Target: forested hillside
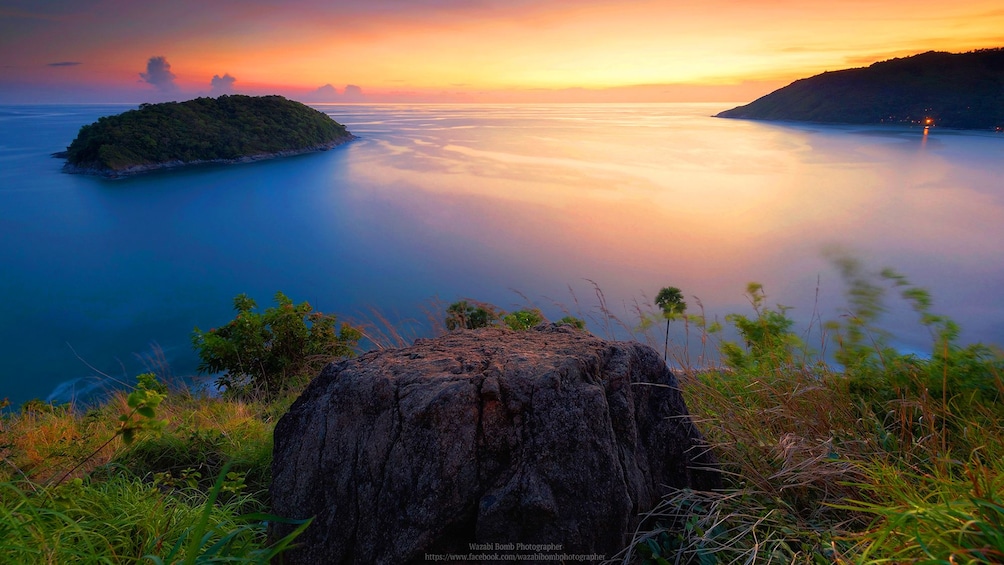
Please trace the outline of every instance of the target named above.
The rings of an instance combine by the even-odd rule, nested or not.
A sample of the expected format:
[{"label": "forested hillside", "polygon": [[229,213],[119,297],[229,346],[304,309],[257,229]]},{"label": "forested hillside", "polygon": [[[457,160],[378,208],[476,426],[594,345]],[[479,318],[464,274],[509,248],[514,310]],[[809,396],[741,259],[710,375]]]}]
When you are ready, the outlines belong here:
[{"label": "forested hillside", "polygon": [[65,153],[68,166],[81,172],[110,173],[145,170],[186,163],[231,161],[329,147],[353,138],[346,128],[323,113],[280,96],[265,96],[225,95],[218,98],[198,98],[190,101],[140,105],[138,109],[103,118],[82,128]]},{"label": "forested hillside", "polygon": [[868,67],[829,72],[795,82],[749,104],[720,113],[717,117],[860,124],[895,123],[926,125],[962,129],[988,129],[1000,131],[1004,128],[1004,49],[988,49],[958,54],[932,52],[876,63]]}]

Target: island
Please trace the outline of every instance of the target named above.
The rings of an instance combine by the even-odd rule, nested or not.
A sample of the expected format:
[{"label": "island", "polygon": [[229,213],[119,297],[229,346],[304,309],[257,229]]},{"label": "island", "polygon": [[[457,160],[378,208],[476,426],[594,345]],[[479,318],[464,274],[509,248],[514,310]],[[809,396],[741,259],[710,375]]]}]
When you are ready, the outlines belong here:
[{"label": "island", "polygon": [[325,150],[355,139],[347,129],[324,113],[278,95],[261,96],[223,95],[217,98],[202,97],[187,101],[140,105],[138,109],[106,117],[83,127],[65,152],[55,153],[55,157],[65,158],[64,171],[115,178],[166,168],[209,163],[238,163]]},{"label": "island", "polygon": [[1004,47],[961,53],[932,52],[875,63],[868,67],[829,72],[796,81],[751,103],[719,113],[716,117],[827,123],[862,124],[907,124],[926,127],[1004,131]]}]

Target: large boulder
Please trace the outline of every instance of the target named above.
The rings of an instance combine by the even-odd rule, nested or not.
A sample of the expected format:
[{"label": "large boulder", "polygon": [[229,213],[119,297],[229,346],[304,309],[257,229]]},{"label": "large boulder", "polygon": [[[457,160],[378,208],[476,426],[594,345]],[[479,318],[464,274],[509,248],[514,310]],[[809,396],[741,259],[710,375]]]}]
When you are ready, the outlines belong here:
[{"label": "large boulder", "polygon": [[[300,546],[284,555],[290,563],[405,563],[448,554],[466,555],[490,548],[513,554],[526,547],[572,555],[592,554],[610,557],[625,545],[641,513],[652,509],[668,487],[718,488],[720,479],[710,452],[690,419],[675,378],[654,349],[637,343],[606,341],[567,326],[550,325],[524,332],[495,329],[455,332],[439,338],[418,340],[409,348],[373,351],[356,359],[328,365],[276,425],[272,493],[273,513],[290,518],[315,518],[297,541]],[[272,538],[287,534],[294,526],[273,523]]]}]

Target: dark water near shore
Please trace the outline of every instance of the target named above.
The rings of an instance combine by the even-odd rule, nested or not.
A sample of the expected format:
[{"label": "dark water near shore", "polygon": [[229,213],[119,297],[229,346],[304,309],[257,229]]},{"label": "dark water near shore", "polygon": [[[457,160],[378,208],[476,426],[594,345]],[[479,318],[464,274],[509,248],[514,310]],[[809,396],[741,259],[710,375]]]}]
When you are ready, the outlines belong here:
[{"label": "dark water near shore", "polygon": [[[559,304],[586,315],[597,306],[591,280],[602,288],[609,306],[627,319],[632,302],[672,284],[701,299],[711,315],[749,310],[743,294],[747,281],[763,282],[772,301],[794,306],[793,317],[806,322],[816,307],[825,318],[837,318],[843,286],[822,250],[840,246],[875,268],[890,265],[933,292],[936,310],[960,321],[967,339],[1004,344],[1004,135],[884,128],[784,125],[709,118],[726,105],[390,106],[320,106],[362,139],[328,152],[235,166],[206,166],[115,181],[60,173],[62,162],[48,155],[65,148],[81,126],[126,106],[0,106],[0,395],[18,403],[33,397],[64,400],[105,382],[100,373],[128,381],[159,347],[175,376],[192,375],[197,361],[188,341],[193,326],[208,328],[228,321],[232,297],[246,291],[266,307],[278,289],[325,312],[365,319],[373,306],[393,320],[416,319],[408,331],[420,332],[428,299],[478,298],[514,309],[531,300],[553,317],[562,316]],[[926,337],[909,316],[893,316],[889,322],[902,348],[924,350]]]}]

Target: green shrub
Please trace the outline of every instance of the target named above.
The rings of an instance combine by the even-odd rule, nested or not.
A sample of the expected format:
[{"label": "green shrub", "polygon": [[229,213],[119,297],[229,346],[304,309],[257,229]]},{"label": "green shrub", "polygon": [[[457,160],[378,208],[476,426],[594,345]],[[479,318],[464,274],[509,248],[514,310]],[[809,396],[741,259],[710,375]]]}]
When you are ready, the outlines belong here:
[{"label": "green shrub", "polygon": [[790,330],[795,322],[786,315],[788,308],[779,305],[776,310],[765,306],[766,297],[761,284],[751,282],[747,287],[747,293],[755,313],[753,318],[734,313],[726,316],[726,320],[734,326],[744,341],[744,347],[734,342],[725,340],[720,345],[723,362],[732,369],[768,373],[783,369],[794,370],[800,369],[801,362],[797,359],[797,354],[805,349],[801,339]]},{"label": "green shrub", "polygon": [[532,309],[528,310],[520,310],[507,314],[503,318],[503,322],[508,328],[518,331],[526,331],[542,323],[545,319],[543,315],[539,309]]},{"label": "green shrub", "polygon": [[447,315],[445,321],[446,328],[451,331],[459,329],[477,329],[497,325],[502,317],[503,313],[491,304],[481,303],[470,304],[465,300],[461,300],[450,305],[447,309]]},{"label": "green shrub", "polygon": [[234,298],[235,319],[223,326],[204,332],[195,327],[192,339],[193,345],[198,352],[201,362],[198,369],[200,373],[221,373],[216,383],[229,394],[240,397],[259,394],[266,398],[272,398],[300,381],[309,379],[324,364],[336,358],[353,356],[355,347],[362,335],[358,329],[343,323],[336,334],[335,329],[336,317],[313,311],[308,302],[295,304],[282,292],[275,294],[276,307],[268,308],[263,314],[255,311],[256,303],[244,293]]},{"label": "green shrub", "polygon": [[565,324],[570,325],[580,330],[585,330],[586,325],[585,321],[579,318],[570,315],[566,315],[560,319],[555,323],[561,325]]},{"label": "green shrub", "polygon": [[225,465],[229,465],[232,471],[241,475],[249,493],[265,499],[271,477],[272,441],[271,427],[256,419],[250,419],[243,422],[221,422],[215,427],[204,427],[193,429],[184,425],[156,436],[145,438],[128,446],[113,459],[113,463],[136,476],[158,480],[163,484],[173,487],[180,484],[208,491],[214,477],[219,474]]},{"label": "green shrub", "polygon": [[[494,305],[483,302],[461,300],[450,305],[446,311],[445,326],[450,331],[461,329],[473,329],[502,326],[517,331],[526,331],[548,320],[539,308],[527,308],[508,313]],[[566,316],[557,323],[562,324],[569,324],[579,329],[585,329],[585,321],[571,316]]]}]

